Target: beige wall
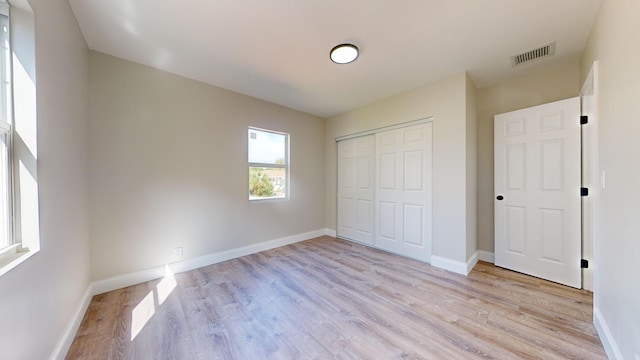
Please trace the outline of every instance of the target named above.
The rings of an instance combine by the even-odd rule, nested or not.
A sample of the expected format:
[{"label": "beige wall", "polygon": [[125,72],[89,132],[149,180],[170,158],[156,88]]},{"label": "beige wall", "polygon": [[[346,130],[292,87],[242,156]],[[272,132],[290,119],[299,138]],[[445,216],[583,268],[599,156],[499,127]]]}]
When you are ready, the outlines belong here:
[{"label": "beige wall", "polygon": [[640,2],[633,0],[623,0],[615,1],[605,0],[581,61],[581,79],[585,78],[594,60],[599,60],[599,79],[597,107],[599,163],[599,170],[606,172],[606,187],[599,190],[598,196],[596,245],[595,283],[594,298],[596,322],[607,327],[611,335],[610,342],[617,345],[619,353],[609,352],[610,358],[634,359],[640,357],[640,287],[638,277],[640,273],[640,221],[640,183],[640,112],[636,109],[640,95]]},{"label": "beige wall", "polygon": [[494,246],[494,203],[493,128],[493,115],[568,98],[578,96],[581,82],[579,80],[579,66],[577,60],[566,60],[557,64],[540,68],[522,75],[508,79],[490,87],[479,89],[477,93],[478,123],[478,246],[480,250],[493,252]]},{"label": "beige wall", "polygon": [[[92,278],[98,280],[170,263],[173,247],[184,247],[183,260],[324,228],[324,119],[305,114],[252,98],[96,52],[91,52],[90,71],[90,200],[91,206]],[[290,133],[291,167],[290,200],[248,203],[247,133],[248,125]]]},{"label": "beige wall", "polygon": [[467,240],[467,198],[465,189],[467,189],[467,129],[466,95],[467,77],[464,72],[426,86],[379,101],[328,119],[325,139],[326,155],[326,205],[325,209],[326,226],[331,229],[336,229],[336,147],[335,138],[346,135],[433,116],[433,255],[458,262],[466,262]]},{"label": "beige wall", "polygon": [[471,78],[467,74],[466,79],[466,175],[466,259],[472,257],[478,251],[477,230],[477,215],[478,211],[477,204],[477,177],[478,173],[477,164],[478,151],[477,140],[477,133],[478,129],[477,114],[476,88]]},{"label": "beige wall", "polygon": [[[37,98],[38,152],[31,155],[38,158],[37,169],[39,193],[41,251],[0,278],[0,357],[4,359],[47,359],[51,355],[81,303],[89,284],[89,237],[87,161],[88,87],[88,50],[66,0],[29,0],[35,16],[35,52],[37,84]],[[11,20],[28,21],[26,13]],[[20,57],[26,68],[32,61]],[[22,41],[26,40],[25,34],[15,34]],[[22,23],[23,30],[30,25]]]}]

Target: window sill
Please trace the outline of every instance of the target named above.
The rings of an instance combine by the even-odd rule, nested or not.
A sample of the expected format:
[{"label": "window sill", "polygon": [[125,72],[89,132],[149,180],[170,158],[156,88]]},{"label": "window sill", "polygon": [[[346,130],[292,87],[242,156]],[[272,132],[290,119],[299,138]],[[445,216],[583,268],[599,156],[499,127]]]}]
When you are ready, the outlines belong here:
[{"label": "window sill", "polygon": [[286,197],[250,197],[249,200],[250,203],[269,202],[284,201],[289,199]]},{"label": "window sill", "polygon": [[14,245],[0,251],[0,276],[5,274],[35,254],[38,251],[19,250],[19,245]]}]

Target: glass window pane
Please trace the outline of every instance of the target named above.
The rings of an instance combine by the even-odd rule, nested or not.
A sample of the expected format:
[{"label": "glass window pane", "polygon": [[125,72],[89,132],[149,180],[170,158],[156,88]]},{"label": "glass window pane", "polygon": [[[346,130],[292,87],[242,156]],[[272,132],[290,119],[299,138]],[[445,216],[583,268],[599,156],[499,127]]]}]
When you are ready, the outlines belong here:
[{"label": "glass window pane", "polygon": [[[13,223],[12,212],[11,165],[12,167],[11,154],[12,123],[11,96],[12,87],[11,82],[11,65],[10,58],[11,54],[9,46],[9,27],[8,16],[4,13],[0,15],[0,249],[13,244],[13,238],[12,227]],[[0,11],[6,11],[7,8],[0,6]]]},{"label": "glass window pane", "polygon": [[0,107],[2,110],[0,113],[0,121],[7,123],[11,123],[11,92],[10,69],[11,64],[10,59],[11,54],[9,46],[9,26],[8,17],[5,15],[0,15],[0,82]]},{"label": "glass window pane", "polygon": [[284,198],[286,197],[286,168],[253,167],[249,167],[249,199]]},{"label": "glass window pane", "polygon": [[249,129],[248,146],[248,161],[252,163],[280,164],[284,164],[286,160],[286,135],[253,129]]}]

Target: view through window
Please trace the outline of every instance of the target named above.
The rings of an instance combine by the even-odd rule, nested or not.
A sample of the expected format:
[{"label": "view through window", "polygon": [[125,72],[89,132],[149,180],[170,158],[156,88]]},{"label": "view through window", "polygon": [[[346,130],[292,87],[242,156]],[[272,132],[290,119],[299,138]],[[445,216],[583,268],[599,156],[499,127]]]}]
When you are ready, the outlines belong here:
[{"label": "view through window", "polygon": [[249,200],[274,199],[282,199],[287,198],[288,192],[289,134],[249,127],[248,132],[248,154],[249,176]]}]

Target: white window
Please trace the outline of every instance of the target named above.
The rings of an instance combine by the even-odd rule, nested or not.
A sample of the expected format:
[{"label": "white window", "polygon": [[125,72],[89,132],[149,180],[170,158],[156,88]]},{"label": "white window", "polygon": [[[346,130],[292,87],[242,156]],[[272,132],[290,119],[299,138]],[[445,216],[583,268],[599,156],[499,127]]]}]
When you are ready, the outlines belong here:
[{"label": "white window", "polygon": [[[35,76],[35,46],[33,12],[20,10],[21,16],[10,19],[9,6],[6,1],[0,0],[0,277],[37,253],[40,249],[40,239],[37,168],[37,115],[36,96],[37,86]],[[10,36],[11,27],[20,31],[20,36]],[[11,37],[16,45],[11,49],[10,44]],[[18,49],[19,53],[14,53],[13,49]]]},{"label": "white window", "polygon": [[12,168],[12,135],[13,131],[11,102],[11,66],[10,59],[11,55],[9,45],[9,19],[4,8],[0,8],[0,67],[0,252],[14,246],[13,231]]},{"label": "white window", "polygon": [[249,178],[249,200],[276,199],[284,199],[288,197],[289,185],[289,134],[249,127],[248,132],[248,156]]}]

